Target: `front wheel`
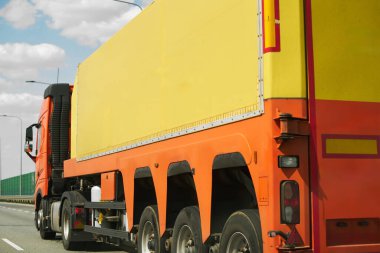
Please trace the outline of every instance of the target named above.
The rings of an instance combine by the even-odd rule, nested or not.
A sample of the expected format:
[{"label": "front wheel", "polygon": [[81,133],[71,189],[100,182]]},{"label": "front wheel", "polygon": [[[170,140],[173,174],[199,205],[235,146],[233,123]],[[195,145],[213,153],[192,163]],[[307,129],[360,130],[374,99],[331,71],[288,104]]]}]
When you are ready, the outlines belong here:
[{"label": "front wheel", "polygon": [[235,253],[239,252],[244,253],[262,253],[262,239],[260,222],[259,215],[257,210],[246,209],[246,210],[237,211],[231,215],[224,226],[220,242],[220,252],[227,253]]},{"label": "front wheel", "polygon": [[198,207],[194,206],[190,206],[182,209],[178,215],[175,222],[173,232],[173,243],[171,249],[171,253],[203,253],[207,252],[204,244],[203,246],[201,229],[200,216]]},{"label": "front wheel", "polygon": [[35,211],[35,226],[38,232],[39,230],[40,232],[41,224],[43,215],[43,211],[40,207],[39,209]]}]

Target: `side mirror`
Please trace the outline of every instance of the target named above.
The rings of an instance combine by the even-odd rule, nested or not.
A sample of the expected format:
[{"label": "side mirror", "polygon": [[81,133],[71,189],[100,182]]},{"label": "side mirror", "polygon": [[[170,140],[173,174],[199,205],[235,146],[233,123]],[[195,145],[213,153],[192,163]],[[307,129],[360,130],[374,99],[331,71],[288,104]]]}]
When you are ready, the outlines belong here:
[{"label": "side mirror", "polygon": [[34,124],[32,125],[27,128],[26,129],[26,139],[25,137],[26,142],[30,142],[33,141],[33,127],[37,124]]},{"label": "side mirror", "polygon": [[33,124],[27,128],[26,129],[25,142],[24,151],[35,163],[36,159],[36,156],[34,156],[30,153],[33,151],[33,127],[39,128],[40,126],[40,124]]}]

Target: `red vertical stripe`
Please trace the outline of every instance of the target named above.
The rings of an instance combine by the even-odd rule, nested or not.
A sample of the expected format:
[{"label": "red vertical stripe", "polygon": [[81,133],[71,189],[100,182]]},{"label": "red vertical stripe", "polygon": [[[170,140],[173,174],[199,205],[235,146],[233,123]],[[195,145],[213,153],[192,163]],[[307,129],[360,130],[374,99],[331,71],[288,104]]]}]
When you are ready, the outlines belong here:
[{"label": "red vertical stripe", "polygon": [[311,132],[310,147],[310,155],[311,177],[312,204],[313,234],[313,241],[314,253],[320,253],[320,225],[319,202],[319,186],[318,175],[317,144],[317,136],[316,107],[315,84],[314,61],[313,43],[312,22],[311,0],[305,0],[305,14],[306,36],[307,60],[308,86],[309,84],[309,116]]},{"label": "red vertical stripe", "polygon": [[279,3],[279,0],[274,0],[275,2],[275,11],[274,9],[275,13],[275,19],[278,20],[280,19]]}]

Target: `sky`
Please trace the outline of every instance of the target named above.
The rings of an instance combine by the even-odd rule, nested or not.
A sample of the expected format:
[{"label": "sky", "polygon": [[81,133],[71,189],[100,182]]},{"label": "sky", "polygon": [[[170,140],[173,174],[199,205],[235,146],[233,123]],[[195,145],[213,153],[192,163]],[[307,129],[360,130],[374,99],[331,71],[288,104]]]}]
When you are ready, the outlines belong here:
[{"label": "sky", "polygon": [[[25,128],[38,121],[38,116],[42,101],[44,90],[48,85],[25,82],[31,80],[48,83],[73,83],[78,65],[90,55],[103,43],[140,13],[140,8],[111,0],[0,0],[0,178],[3,179],[20,175],[20,154],[22,158],[22,174],[34,171],[35,165],[22,151],[24,143]],[[149,5],[152,0],[128,0],[139,5],[143,8]]]}]

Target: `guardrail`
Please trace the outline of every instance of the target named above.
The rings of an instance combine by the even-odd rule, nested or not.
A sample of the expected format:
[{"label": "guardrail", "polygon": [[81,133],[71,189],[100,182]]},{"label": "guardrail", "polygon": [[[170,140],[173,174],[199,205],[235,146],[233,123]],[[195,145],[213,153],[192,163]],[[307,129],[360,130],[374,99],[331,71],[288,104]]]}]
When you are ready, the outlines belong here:
[{"label": "guardrail", "polygon": [[0,202],[6,202],[21,203],[30,204],[34,204],[34,200],[33,196],[29,196],[30,195],[26,196],[0,196]]}]

